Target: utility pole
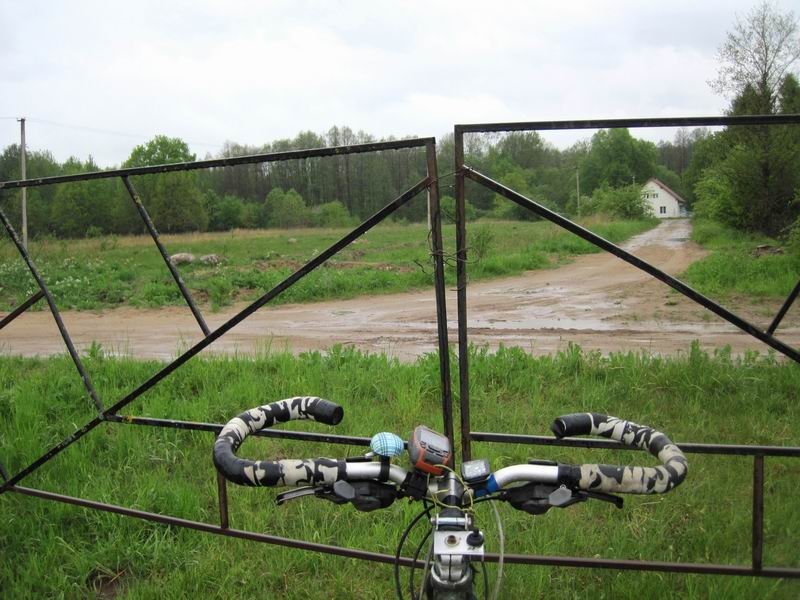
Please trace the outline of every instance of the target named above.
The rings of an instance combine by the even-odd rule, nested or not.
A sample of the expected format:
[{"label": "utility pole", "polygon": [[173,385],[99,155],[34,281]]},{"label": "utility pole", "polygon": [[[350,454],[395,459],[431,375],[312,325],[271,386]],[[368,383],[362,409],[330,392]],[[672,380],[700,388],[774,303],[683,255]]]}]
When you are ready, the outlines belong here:
[{"label": "utility pole", "polygon": [[[27,187],[21,187],[21,204],[22,224],[23,246],[27,251],[28,243],[27,212]],[[23,117],[18,119],[21,129],[21,148],[20,157],[21,179],[26,180],[26,152],[25,129],[25,118]]]},{"label": "utility pole", "polygon": [[580,192],[579,171],[579,167],[576,167],[576,188],[577,210],[578,215],[579,219],[581,215],[580,206]]}]

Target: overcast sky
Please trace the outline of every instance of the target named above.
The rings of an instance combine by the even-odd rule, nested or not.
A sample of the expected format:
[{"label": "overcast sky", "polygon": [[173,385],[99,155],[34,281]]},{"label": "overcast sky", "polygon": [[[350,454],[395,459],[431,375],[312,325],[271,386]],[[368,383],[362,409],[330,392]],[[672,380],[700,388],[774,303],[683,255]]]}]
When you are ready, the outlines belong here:
[{"label": "overcast sky", "polygon": [[[444,135],[454,123],[591,118],[719,115],[728,101],[712,92],[706,82],[716,74],[715,53],[738,14],[743,16],[755,2],[735,0],[568,2],[370,1],[176,1],[0,0],[0,148],[18,140],[17,116],[28,116],[28,148],[51,150],[58,160],[92,155],[101,166],[119,164],[134,146],[159,133],[184,138],[199,157],[218,152],[226,140],[257,145],[306,130],[323,132],[336,124],[364,130],[377,136]],[[641,132],[636,135],[672,138],[672,132]],[[786,13],[794,2],[777,1],[778,9]]]}]

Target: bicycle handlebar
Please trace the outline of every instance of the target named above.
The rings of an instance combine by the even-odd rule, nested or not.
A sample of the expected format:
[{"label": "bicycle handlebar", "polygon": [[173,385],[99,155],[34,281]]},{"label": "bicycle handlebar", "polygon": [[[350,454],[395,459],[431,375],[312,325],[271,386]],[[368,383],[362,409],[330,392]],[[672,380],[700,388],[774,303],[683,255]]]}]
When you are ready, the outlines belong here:
[{"label": "bicycle handlebar", "polygon": [[[311,419],[331,425],[337,425],[343,418],[343,409],[333,402],[316,397],[295,397],[260,406],[241,413],[225,425],[216,440],[213,452],[214,464],[220,473],[234,483],[249,486],[272,486],[331,485],[340,480],[354,480],[373,479],[403,484],[409,474],[404,468],[384,462],[350,462],[329,458],[266,460],[255,461],[239,458],[235,454],[247,436],[276,423],[299,419]],[[493,474],[487,486],[489,493],[502,489],[507,484],[520,481],[559,484],[588,491],[635,494],[663,493],[673,489],[685,479],[688,468],[687,460],[680,450],[666,435],[651,428],[613,417],[591,413],[577,413],[556,418],[550,428],[557,437],[592,434],[610,438],[632,447],[646,449],[664,463],[657,467],[628,467],[600,464],[566,465],[515,465],[501,469]],[[428,494],[435,494],[435,486],[431,485]]]},{"label": "bicycle handlebar", "polygon": [[294,459],[253,461],[239,458],[234,454],[248,435],[277,423],[298,419],[309,419],[332,425],[338,424],[343,419],[343,409],[335,403],[316,397],[294,397],[257,407],[244,412],[227,423],[216,439],[213,452],[213,461],[218,471],[229,480],[240,485],[253,486],[292,486],[299,485],[332,484],[343,477],[346,468],[344,460],[322,458],[314,459]]},{"label": "bicycle handlebar", "polygon": [[688,463],[683,453],[666,435],[649,427],[640,425],[614,417],[593,413],[576,413],[556,418],[550,427],[557,438],[589,434],[610,438],[629,446],[647,450],[662,462],[662,466],[652,467],[627,467],[601,464],[559,465],[558,482],[573,485],[583,490],[612,493],[645,494],[668,492],[684,480],[688,471]]}]

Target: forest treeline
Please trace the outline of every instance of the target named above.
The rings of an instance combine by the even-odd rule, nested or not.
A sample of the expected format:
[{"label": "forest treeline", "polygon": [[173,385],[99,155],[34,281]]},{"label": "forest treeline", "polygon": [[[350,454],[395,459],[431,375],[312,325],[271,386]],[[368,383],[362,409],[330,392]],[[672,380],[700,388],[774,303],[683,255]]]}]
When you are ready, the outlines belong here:
[{"label": "forest treeline", "polygon": [[[738,228],[774,234],[786,233],[798,217],[800,178],[800,126],[732,127],[713,133],[706,129],[678,130],[673,140],[654,143],[636,138],[626,129],[604,130],[561,150],[534,132],[517,132],[495,137],[472,135],[466,137],[466,163],[560,213],[573,216],[601,212],[624,218],[642,217],[648,210],[639,190],[646,180],[655,176],[682,196],[696,212]],[[233,228],[347,226],[370,215],[425,176],[425,150],[407,149],[136,177],[131,179],[160,232],[229,230]],[[143,233],[144,227],[123,184],[116,178],[33,188],[28,191],[28,217],[30,236],[80,237],[112,233],[125,234]],[[213,158],[374,142],[379,140],[367,133],[335,126],[324,134],[306,132],[257,147],[229,143]],[[729,114],[800,113],[800,87],[793,75],[787,75],[771,106],[751,87],[735,97]],[[183,139],[158,136],[133,149],[123,168],[197,160]],[[528,219],[533,215],[480,186],[468,184],[468,218]],[[71,158],[61,164],[46,150],[28,150],[27,177],[41,177],[101,170],[91,159]],[[437,148],[444,207],[452,207],[453,138],[450,134],[439,140]],[[0,181],[19,179],[19,145],[11,144],[0,155]],[[20,223],[19,191],[3,193],[2,206],[14,223]],[[416,201],[404,208],[398,217],[412,221],[426,219],[425,201]]]},{"label": "forest treeline", "polygon": [[[328,226],[345,226],[370,215],[427,175],[424,150],[410,149],[220,168],[131,178],[159,230],[166,232],[230,230],[234,228]],[[536,133],[515,133],[491,141],[476,136],[468,139],[467,162],[515,189],[563,213],[574,214],[578,211],[576,180],[580,171],[581,213],[604,211],[625,217],[645,214],[637,187],[653,175],[682,191],[681,174],[687,167],[694,146],[704,133],[680,131],[673,142],[652,143],[634,138],[627,130],[608,130],[562,151],[546,142]],[[144,232],[143,225],[124,186],[116,178],[33,188],[28,191],[28,217],[30,236],[80,237],[112,233],[126,234]],[[374,136],[345,127],[334,127],[324,134],[309,132],[256,147],[229,143],[213,158],[374,142]],[[135,147],[122,167],[133,167],[196,160],[185,141],[158,135],[145,144]],[[43,177],[101,170],[92,160],[69,159],[61,164],[46,150],[28,150],[27,177]],[[528,213],[479,186],[468,187],[468,217],[530,218]],[[444,136],[437,149],[444,205],[451,206],[453,136]],[[19,179],[19,145],[11,144],[0,155],[0,181]],[[19,192],[5,192],[2,206],[16,224],[20,221]],[[424,201],[412,202],[398,215],[410,221],[425,220],[427,212]]]}]

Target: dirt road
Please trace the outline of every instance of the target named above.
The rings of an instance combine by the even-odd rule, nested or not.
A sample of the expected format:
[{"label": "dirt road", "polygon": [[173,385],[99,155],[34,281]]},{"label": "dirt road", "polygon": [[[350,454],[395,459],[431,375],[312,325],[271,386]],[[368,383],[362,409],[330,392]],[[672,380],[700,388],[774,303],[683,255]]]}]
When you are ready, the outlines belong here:
[{"label": "dirt road", "polygon": [[[765,352],[767,347],[623,261],[606,254],[583,256],[560,268],[527,273],[518,277],[469,284],[468,307],[470,341],[478,344],[518,346],[536,354],[551,353],[573,342],[590,351],[644,350],[665,355],[687,350],[696,338],[705,349],[729,345],[737,354],[749,349]],[[436,349],[436,325],[433,293],[427,291],[308,304],[265,307],[217,341],[205,352],[248,353],[266,348],[300,351],[326,348],[336,343],[408,359]],[[95,340],[108,352],[148,358],[170,358],[200,339],[199,328],[186,307],[153,310],[117,309],[98,312],[64,312],[63,319],[79,349],[85,349]],[[704,254],[700,248],[688,241],[690,226],[686,220],[668,221],[624,244],[625,248],[669,273],[678,274]],[[25,314],[0,332],[0,354],[47,355],[66,351],[48,311]],[[781,302],[728,307],[765,328]],[[800,314],[793,308],[778,333],[782,340],[795,346],[800,345]],[[455,292],[448,289],[448,312],[451,341],[456,342]],[[242,305],[206,315],[212,329],[229,319]]]}]

